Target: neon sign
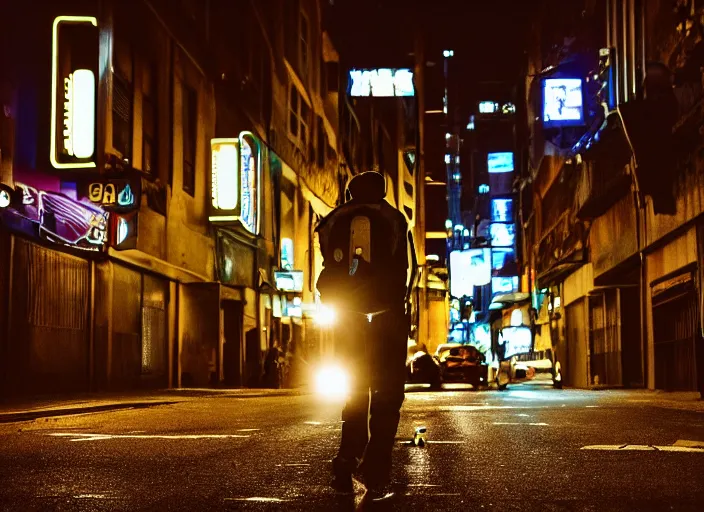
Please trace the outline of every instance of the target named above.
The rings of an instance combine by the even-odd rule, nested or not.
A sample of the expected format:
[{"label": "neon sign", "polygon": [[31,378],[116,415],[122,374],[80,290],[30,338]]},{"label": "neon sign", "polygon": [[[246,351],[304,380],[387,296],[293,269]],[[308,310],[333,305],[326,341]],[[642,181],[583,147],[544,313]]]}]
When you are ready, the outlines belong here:
[{"label": "neon sign", "polygon": [[107,210],[116,211],[134,209],[137,205],[137,199],[140,195],[136,187],[134,187],[128,179],[113,179],[99,182],[93,182],[88,185],[87,197],[92,202],[100,205]]},{"label": "neon sign", "polygon": [[259,196],[260,170],[260,146],[255,136],[250,132],[241,132],[238,139],[215,139],[211,141],[212,156],[211,205],[214,213],[208,218],[212,222],[238,222],[249,232],[256,235],[259,231],[259,219],[258,212],[260,200]]},{"label": "neon sign", "polygon": [[[98,59],[97,22],[96,17],[80,16],[60,16],[54,19],[52,38],[52,90],[50,136],[50,162],[55,169],[80,168],[92,168],[96,166],[94,159],[95,153],[96,119],[95,113],[96,95],[96,73]],[[63,110],[59,116],[59,108]]]},{"label": "neon sign", "polygon": [[238,157],[238,139],[213,139],[211,142],[212,164],[211,175],[212,173],[212,205],[215,210],[233,210],[237,207],[238,201],[238,191],[237,182],[239,158]]},{"label": "neon sign", "polygon": [[372,69],[360,70],[354,69],[350,71],[351,89],[351,96],[394,97],[403,97],[414,96],[413,73],[408,69]]}]

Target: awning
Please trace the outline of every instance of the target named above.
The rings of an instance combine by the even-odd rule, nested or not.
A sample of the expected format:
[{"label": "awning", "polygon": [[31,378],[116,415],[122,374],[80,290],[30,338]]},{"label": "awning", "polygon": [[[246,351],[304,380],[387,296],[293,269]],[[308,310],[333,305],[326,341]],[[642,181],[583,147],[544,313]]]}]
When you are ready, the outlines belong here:
[{"label": "awning", "polygon": [[526,292],[516,292],[512,293],[500,295],[495,297],[489,307],[489,311],[497,311],[505,309],[514,305],[529,302],[531,298],[530,294]]},{"label": "awning", "polygon": [[563,280],[580,267],[586,263],[580,260],[581,261],[564,262],[555,264],[547,270],[539,274],[536,279],[536,284],[538,289],[543,289]]}]

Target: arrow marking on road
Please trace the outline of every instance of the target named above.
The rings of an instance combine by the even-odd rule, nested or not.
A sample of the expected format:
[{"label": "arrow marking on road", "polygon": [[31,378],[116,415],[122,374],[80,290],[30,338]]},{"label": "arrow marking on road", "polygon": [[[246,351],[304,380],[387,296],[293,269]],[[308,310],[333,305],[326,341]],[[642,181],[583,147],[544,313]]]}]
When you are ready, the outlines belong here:
[{"label": "arrow marking on road", "polygon": [[71,441],[93,441],[130,438],[131,439],[185,439],[189,440],[198,439],[216,439],[239,438],[247,438],[251,436],[247,435],[225,434],[193,434],[171,435],[162,435],[156,434],[152,435],[142,434],[109,434],[87,433],[51,433],[45,435],[57,437],[72,437]]}]

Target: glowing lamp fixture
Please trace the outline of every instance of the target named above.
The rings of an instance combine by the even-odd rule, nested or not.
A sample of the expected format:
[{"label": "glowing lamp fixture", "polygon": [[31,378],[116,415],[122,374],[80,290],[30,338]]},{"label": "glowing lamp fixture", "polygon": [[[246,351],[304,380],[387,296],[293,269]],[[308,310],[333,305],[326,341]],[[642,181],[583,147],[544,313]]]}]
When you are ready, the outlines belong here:
[{"label": "glowing lamp fixture", "polygon": [[8,186],[0,183],[0,209],[6,208],[11,205],[12,197],[12,189]]},{"label": "glowing lamp fixture", "polygon": [[237,207],[239,194],[239,160],[238,139],[211,139],[212,166],[212,205],[215,209],[222,210],[233,210]]},{"label": "glowing lamp fixture", "polygon": [[315,320],[318,325],[327,327],[333,325],[335,321],[336,317],[335,310],[327,306],[320,305]]}]

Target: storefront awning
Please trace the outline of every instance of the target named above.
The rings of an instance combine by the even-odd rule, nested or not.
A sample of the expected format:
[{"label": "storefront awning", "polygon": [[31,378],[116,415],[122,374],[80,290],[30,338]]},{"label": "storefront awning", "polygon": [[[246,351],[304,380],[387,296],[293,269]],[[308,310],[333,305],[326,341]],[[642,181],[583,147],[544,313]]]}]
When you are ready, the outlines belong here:
[{"label": "storefront awning", "polygon": [[537,288],[542,289],[547,288],[552,285],[565,279],[569,275],[575,271],[585,263],[582,261],[578,261],[576,262],[565,262],[557,264],[537,276]]},{"label": "storefront awning", "polygon": [[529,302],[531,297],[529,293],[525,292],[515,292],[513,293],[499,295],[495,297],[489,307],[489,311],[499,311],[520,303]]}]

